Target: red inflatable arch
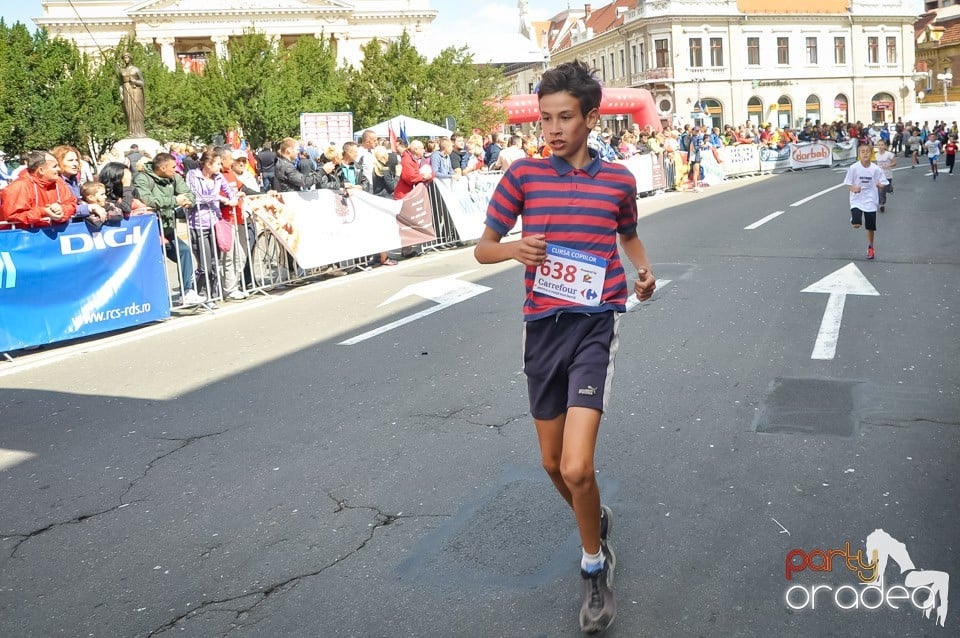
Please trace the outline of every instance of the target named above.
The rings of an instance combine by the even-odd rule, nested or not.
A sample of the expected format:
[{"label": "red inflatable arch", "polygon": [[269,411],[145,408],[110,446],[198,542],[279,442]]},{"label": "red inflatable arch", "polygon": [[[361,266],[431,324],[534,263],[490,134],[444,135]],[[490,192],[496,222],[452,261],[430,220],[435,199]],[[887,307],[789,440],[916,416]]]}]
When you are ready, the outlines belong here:
[{"label": "red inflatable arch", "polygon": [[[651,93],[645,89],[623,88],[604,88],[600,109],[601,115],[627,114],[642,127],[649,125],[656,131],[662,131],[662,126]],[[502,100],[501,107],[506,111],[510,125],[538,121],[540,116],[537,94],[512,95]]]}]

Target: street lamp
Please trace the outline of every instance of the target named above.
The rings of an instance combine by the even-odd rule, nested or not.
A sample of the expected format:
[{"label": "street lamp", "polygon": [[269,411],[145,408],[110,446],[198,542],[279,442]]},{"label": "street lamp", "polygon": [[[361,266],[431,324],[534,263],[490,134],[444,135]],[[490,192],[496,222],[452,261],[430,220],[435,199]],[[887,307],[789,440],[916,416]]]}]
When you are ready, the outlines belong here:
[{"label": "street lamp", "polygon": [[948,88],[952,85],[953,74],[949,70],[945,72],[937,74],[937,80],[943,85],[944,104],[947,104],[948,100]]}]

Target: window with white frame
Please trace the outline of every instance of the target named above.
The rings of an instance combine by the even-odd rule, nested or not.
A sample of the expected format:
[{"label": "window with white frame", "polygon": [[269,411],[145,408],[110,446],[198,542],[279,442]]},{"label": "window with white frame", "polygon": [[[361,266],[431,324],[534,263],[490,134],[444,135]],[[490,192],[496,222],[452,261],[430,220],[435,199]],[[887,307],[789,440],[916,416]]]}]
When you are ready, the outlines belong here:
[{"label": "window with white frame", "polygon": [[781,36],[777,38],[777,63],[781,65],[787,65],[790,63],[789,56],[789,37]]},{"label": "window with white frame", "polygon": [[846,65],[846,37],[838,36],[834,38],[834,43],[835,65]]},{"label": "window with white frame", "polygon": [[669,46],[667,39],[657,39],[654,41],[655,45],[656,68],[666,68],[670,67]]},{"label": "window with white frame", "polygon": [[869,36],[867,39],[867,64],[879,64],[879,37],[875,36]]},{"label": "window with white frame", "polygon": [[696,68],[703,67],[703,63],[702,38],[689,38],[689,65]]},{"label": "window with white frame", "polygon": [[760,37],[747,37],[747,64],[751,66],[760,66]]},{"label": "window with white frame", "polygon": [[723,44],[722,38],[710,38],[710,59],[712,67],[721,67],[724,65]]},{"label": "window with white frame", "polygon": [[886,60],[887,64],[897,64],[897,41],[896,37],[886,37]]},{"label": "window with white frame", "polygon": [[806,63],[809,65],[814,65],[818,64],[818,37],[806,37]]}]

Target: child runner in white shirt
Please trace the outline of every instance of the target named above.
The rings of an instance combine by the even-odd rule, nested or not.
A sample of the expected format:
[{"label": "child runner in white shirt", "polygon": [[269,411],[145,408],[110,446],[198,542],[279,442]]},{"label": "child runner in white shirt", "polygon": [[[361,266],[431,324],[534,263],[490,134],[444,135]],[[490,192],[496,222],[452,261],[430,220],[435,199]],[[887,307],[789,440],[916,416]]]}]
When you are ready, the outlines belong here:
[{"label": "child runner in white shirt", "polygon": [[888,182],[881,169],[870,161],[872,150],[871,145],[863,145],[858,148],[858,162],[849,167],[843,183],[848,186],[851,212],[851,223],[854,229],[865,225],[868,240],[867,259],[875,259],[874,243],[876,226],[876,216],[879,199],[879,189],[885,188]]},{"label": "child runner in white shirt", "polygon": [[940,141],[936,135],[931,135],[927,140],[924,145],[926,149],[932,172],[932,179],[936,180],[938,176],[938,161],[940,153]]},{"label": "child runner in white shirt", "polygon": [[881,169],[889,184],[879,191],[879,212],[885,212],[885,206],[888,193],[893,193],[893,179],[892,170],[896,165],[896,155],[888,150],[886,141],[880,140],[877,145],[876,163]]}]

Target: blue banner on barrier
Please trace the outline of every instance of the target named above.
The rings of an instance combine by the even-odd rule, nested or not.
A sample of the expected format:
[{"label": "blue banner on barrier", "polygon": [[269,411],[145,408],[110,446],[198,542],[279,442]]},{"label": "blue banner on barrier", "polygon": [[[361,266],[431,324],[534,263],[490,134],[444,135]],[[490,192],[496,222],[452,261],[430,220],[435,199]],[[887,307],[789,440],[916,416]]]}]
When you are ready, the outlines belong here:
[{"label": "blue banner on barrier", "polygon": [[44,229],[0,231],[0,352],[85,336],[164,319],[170,317],[170,306],[160,234],[155,215],[143,215],[124,220],[120,226],[104,226],[100,232],[92,233],[81,223]]}]

